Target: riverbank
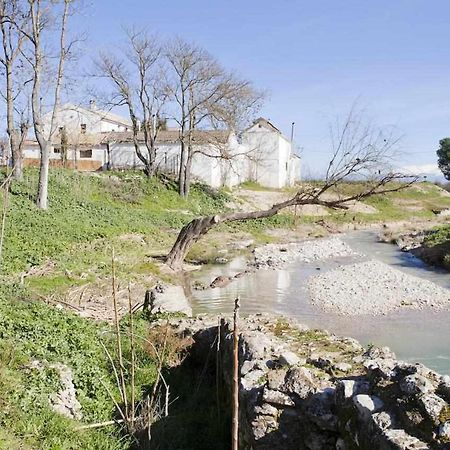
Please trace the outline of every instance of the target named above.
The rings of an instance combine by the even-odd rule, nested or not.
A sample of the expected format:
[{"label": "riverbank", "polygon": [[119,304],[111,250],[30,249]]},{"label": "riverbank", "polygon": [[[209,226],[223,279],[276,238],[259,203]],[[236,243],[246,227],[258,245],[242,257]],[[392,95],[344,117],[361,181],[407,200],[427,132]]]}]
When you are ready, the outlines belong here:
[{"label": "riverbank", "polygon": [[[240,374],[239,395],[239,443],[257,450],[276,449],[292,450],[297,448],[328,450],[355,448],[388,448],[394,450],[417,449],[443,449],[450,438],[450,378],[439,374],[420,364],[413,364],[397,360],[394,353],[387,348],[363,347],[354,339],[336,336],[324,330],[313,329],[284,318],[267,315],[258,315],[239,320],[239,370]],[[216,373],[216,382],[224,387],[222,392],[230,397],[232,375],[232,341],[226,338],[232,332],[232,322],[223,319],[219,325],[213,317],[202,317],[198,319],[184,319],[172,321],[173,329],[182,336],[192,336],[191,364],[195,364],[204,373]],[[221,363],[217,366],[210,354],[210,348],[217,348]],[[166,447],[177,438],[167,436]]]},{"label": "riverbank", "polygon": [[[383,233],[380,238],[387,242],[394,242],[402,251],[409,252],[413,255],[421,259],[430,265],[444,268],[450,271],[450,225],[444,224],[442,225],[416,229],[412,231],[406,231],[391,233]],[[444,217],[450,217],[447,213]]]}]

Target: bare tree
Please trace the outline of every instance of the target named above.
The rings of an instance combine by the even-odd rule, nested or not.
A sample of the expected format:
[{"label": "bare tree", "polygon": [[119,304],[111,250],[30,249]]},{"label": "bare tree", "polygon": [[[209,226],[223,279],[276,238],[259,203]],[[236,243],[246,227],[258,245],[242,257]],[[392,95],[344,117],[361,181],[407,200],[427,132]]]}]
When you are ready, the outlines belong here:
[{"label": "bare tree", "polygon": [[[267,209],[248,212],[233,212],[196,218],[183,227],[166,259],[167,264],[174,270],[180,270],[185,257],[192,245],[217,224],[235,221],[243,221],[270,217],[288,207],[311,204],[318,205],[333,209],[348,209],[350,202],[364,199],[373,196],[398,191],[406,188],[416,181],[417,177],[406,176],[391,170],[392,158],[396,155],[398,140],[392,132],[387,133],[365,121],[362,113],[353,107],[342,125],[338,124],[332,130],[332,156],[327,167],[324,181],[318,186],[310,184],[302,186],[294,196]],[[356,192],[350,194],[340,189],[344,181],[359,181],[355,186]]]},{"label": "bare tree", "polygon": [[180,132],[179,139],[180,143],[179,192],[181,196],[188,197],[190,188],[192,162],[195,152],[195,132],[206,124],[217,128],[234,127],[244,115],[242,111],[247,111],[257,104],[261,97],[251,86],[250,82],[238,78],[232,74],[225,71],[211,55],[198,46],[177,39],[168,46],[167,53],[167,58],[172,69],[172,75],[169,80],[169,87],[172,99],[176,106],[174,118],[179,127]]},{"label": "bare tree", "polygon": [[[22,103],[19,98],[25,89],[27,81],[23,76],[25,70],[21,54],[26,36],[19,29],[27,29],[29,25],[29,18],[23,9],[23,4],[17,0],[0,0],[0,30],[2,43],[0,57],[0,63],[3,67],[5,80],[5,92],[2,94],[6,103],[6,108],[7,130],[10,153],[12,159],[13,171],[13,177],[18,180],[22,179],[23,173],[23,165],[22,150],[29,126],[27,114],[28,101]],[[19,30],[16,25],[18,23]]]},{"label": "bare tree", "polygon": [[[97,68],[102,76],[109,79],[113,88],[112,98],[110,102],[111,106],[125,105],[128,109],[132,124],[133,142],[136,154],[144,166],[144,171],[148,177],[152,177],[156,169],[156,159],[158,135],[163,123],[162,119],[163,111],[168,95],[165,85],[165,73],[161,58],[162,52],[161,47],[156,36],[151,36],[144,30],[130,30],[126,32],[127,38],[127,45],[120,56],[112,53],[102,53],[96,62]],[[142,151],[141,142],[143,142],[147,152]]]},{"label": "bare tree", "polygon": [[[63,0],[59,1],[47,0],[28,0],[28,8],[27,13],[30,19],[30,30],[21,28],[16,24],[21,33],[28,39],[31,49],[29,53],[22,53],[29,63],[32,70],[32,82],[31,105],[34,129],[36,137],[40,150],[40,162],[38,188],[36,203],[40,209],[48,209],[48,201],[49,158],[53,140],[57,132],[57,115],[60,105],[62,84],[64,76],[65,65],[75,42],[66,43],[68,18],[75,10],[71,7],[75,0]],[[52,108],[50,126],[46,129],[43,119],[43,110],[45,94],[44,90],[43,75],[48,70],[46,81],[54,77],[54,83],[45,83],[52,99]],[[51,32],[56,31],[58,35],[58,45],[56,74],[51,74],[51,62],[54,56],[46,52],[49,45],[48,33],[52,37]]]}]

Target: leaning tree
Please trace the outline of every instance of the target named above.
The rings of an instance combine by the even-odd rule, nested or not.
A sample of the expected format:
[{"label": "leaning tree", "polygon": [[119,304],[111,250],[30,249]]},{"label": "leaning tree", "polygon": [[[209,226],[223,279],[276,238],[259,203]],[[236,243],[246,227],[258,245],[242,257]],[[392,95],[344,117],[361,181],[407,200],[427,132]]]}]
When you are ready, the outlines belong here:
[{"label": "leaning tree", "polygon": [[[275,215],[283,209],[294,206],[309,205],[318,205],[337,210],[344,210],[349,208],[350,203],[373,196],[398,191],[406,188],[416,181],[417,177],[396,172],[391,169],[393,158],[397,152],[399,139],[393,130],[384,131],[374,126],[366,120],[362,112],[352,108],[343,124],[336,123],[331,129],[332,157],[329,161],[324,179],[319,185],[311,183],[304,183],[292,197],[267,209],[248,212],[229,212],[197,218],[190,222],[181,229],[175,242],[166,259],[166,263],[174,270],[181,270],[184,259],[192,245],[216,225],[228,222],[267,218]],[[341,188],[344,181],[355,181],[355,190],[350,195]]]}]

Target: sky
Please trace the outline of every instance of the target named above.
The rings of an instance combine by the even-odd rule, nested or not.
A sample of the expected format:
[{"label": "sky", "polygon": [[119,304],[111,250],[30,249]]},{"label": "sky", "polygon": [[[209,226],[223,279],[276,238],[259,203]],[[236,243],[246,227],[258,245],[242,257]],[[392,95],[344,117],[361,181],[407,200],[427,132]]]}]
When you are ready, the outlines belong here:
[{"label": "sky", "polygon": [[397,134],[402,136],[398,166],[437,175],[436,154],[440,139],[450,136],[450,45],[448,37],[448,18],[450,14],[450,2],[446,0],[317,0],[313,1],[273,0],[162,0],[93,0],[72,26],[90,34],[83,50],[87,59],[102,49],[120,45],[122,28],[131,26],[144,27],[164,38],[178,36],[203,46],[227,68],[252,81],[256,87],[268,91],[268,97],[261,113],[290,137],[291,123],[295,121],[295,144],[302,157],[304,173],[313,176],[320,173],[330,158],[329,124],[337,117],[345,116],[355,102],[366,111],[372,121],[382,127],[395,127]]}]

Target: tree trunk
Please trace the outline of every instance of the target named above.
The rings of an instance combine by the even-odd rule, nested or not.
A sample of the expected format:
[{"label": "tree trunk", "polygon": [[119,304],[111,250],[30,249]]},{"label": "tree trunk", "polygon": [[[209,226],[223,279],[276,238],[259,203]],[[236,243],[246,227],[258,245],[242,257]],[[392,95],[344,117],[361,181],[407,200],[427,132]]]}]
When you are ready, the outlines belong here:
[{"label": "tree trunk", "polygon": [[14,109],[13,76],[12,60],[8,60],[6,64],[6,102],[7,106],[6,110],[7,118],[7,133],[9,138],[9,142],[13,169],[14,169],[13,176],[16,180],[20,180],[23,178],[22,161],[22,153],[19,147],[18,133],[15,127],[14,120]]},{"label": "tree trunk", "polygon": [[189,196],[190,192],[191,177],[192,157],[192,151],[190,147],[189,146],[188,151],[187,159],[185,167],[184,184],[184,196],[187,198]]},{"label": "tree trunk", "polygon": [[50,145],[47,141],[41,148],[40,165],[38,187],[38,192],[36,202],[38,208],[46,210],[48,207],[48,190],[49,168],[49,157]]},{"label": "tree trunk", "polygon": [[10,140],[12,147],[12,161],[14,169],[13,177],[20,182],[23,178],[23,160],[22,147],[19,143],[18,135],[17,130],[14,130],[12,137]]},{"label": "tree trunk", "polygon": [[187,160],[187,155],[186,153],[187,151],[185,143],[182,139],[181,141],[181,148],[180,163],[178,180],[179,186],[179,195],[183,197],[186,197],[185,187],[185,181],[186,171],[185,171]]},{"label": "tree trunk", "polygon": [[210,216],[194,219],[182,228],[178,236],[176,241],[166,259],[166,263],[174,270],[180,270],[186,255],[194,243],[197,242],[200,237],[205,234],[216,224],[220,222],[220,216],[216,215],[214,216]]},{"label": "tree trunk", "polygon": [[183,262],[192,245],[194,244],[215,225],[220,223],[233,221],[257,219],[270,217],[278,213],[281,209],[298,204],[304,204],[309,201],[304,198],[299,198],[297,195],[292,198],[283,202],[274,205],[270,208],[266,210],[255,211],[251,212],[241,212],[218,215],[213,215],[194,219],[182,228],[175,242],[166,259],[166,264],[174,270],[181,270]]}]

